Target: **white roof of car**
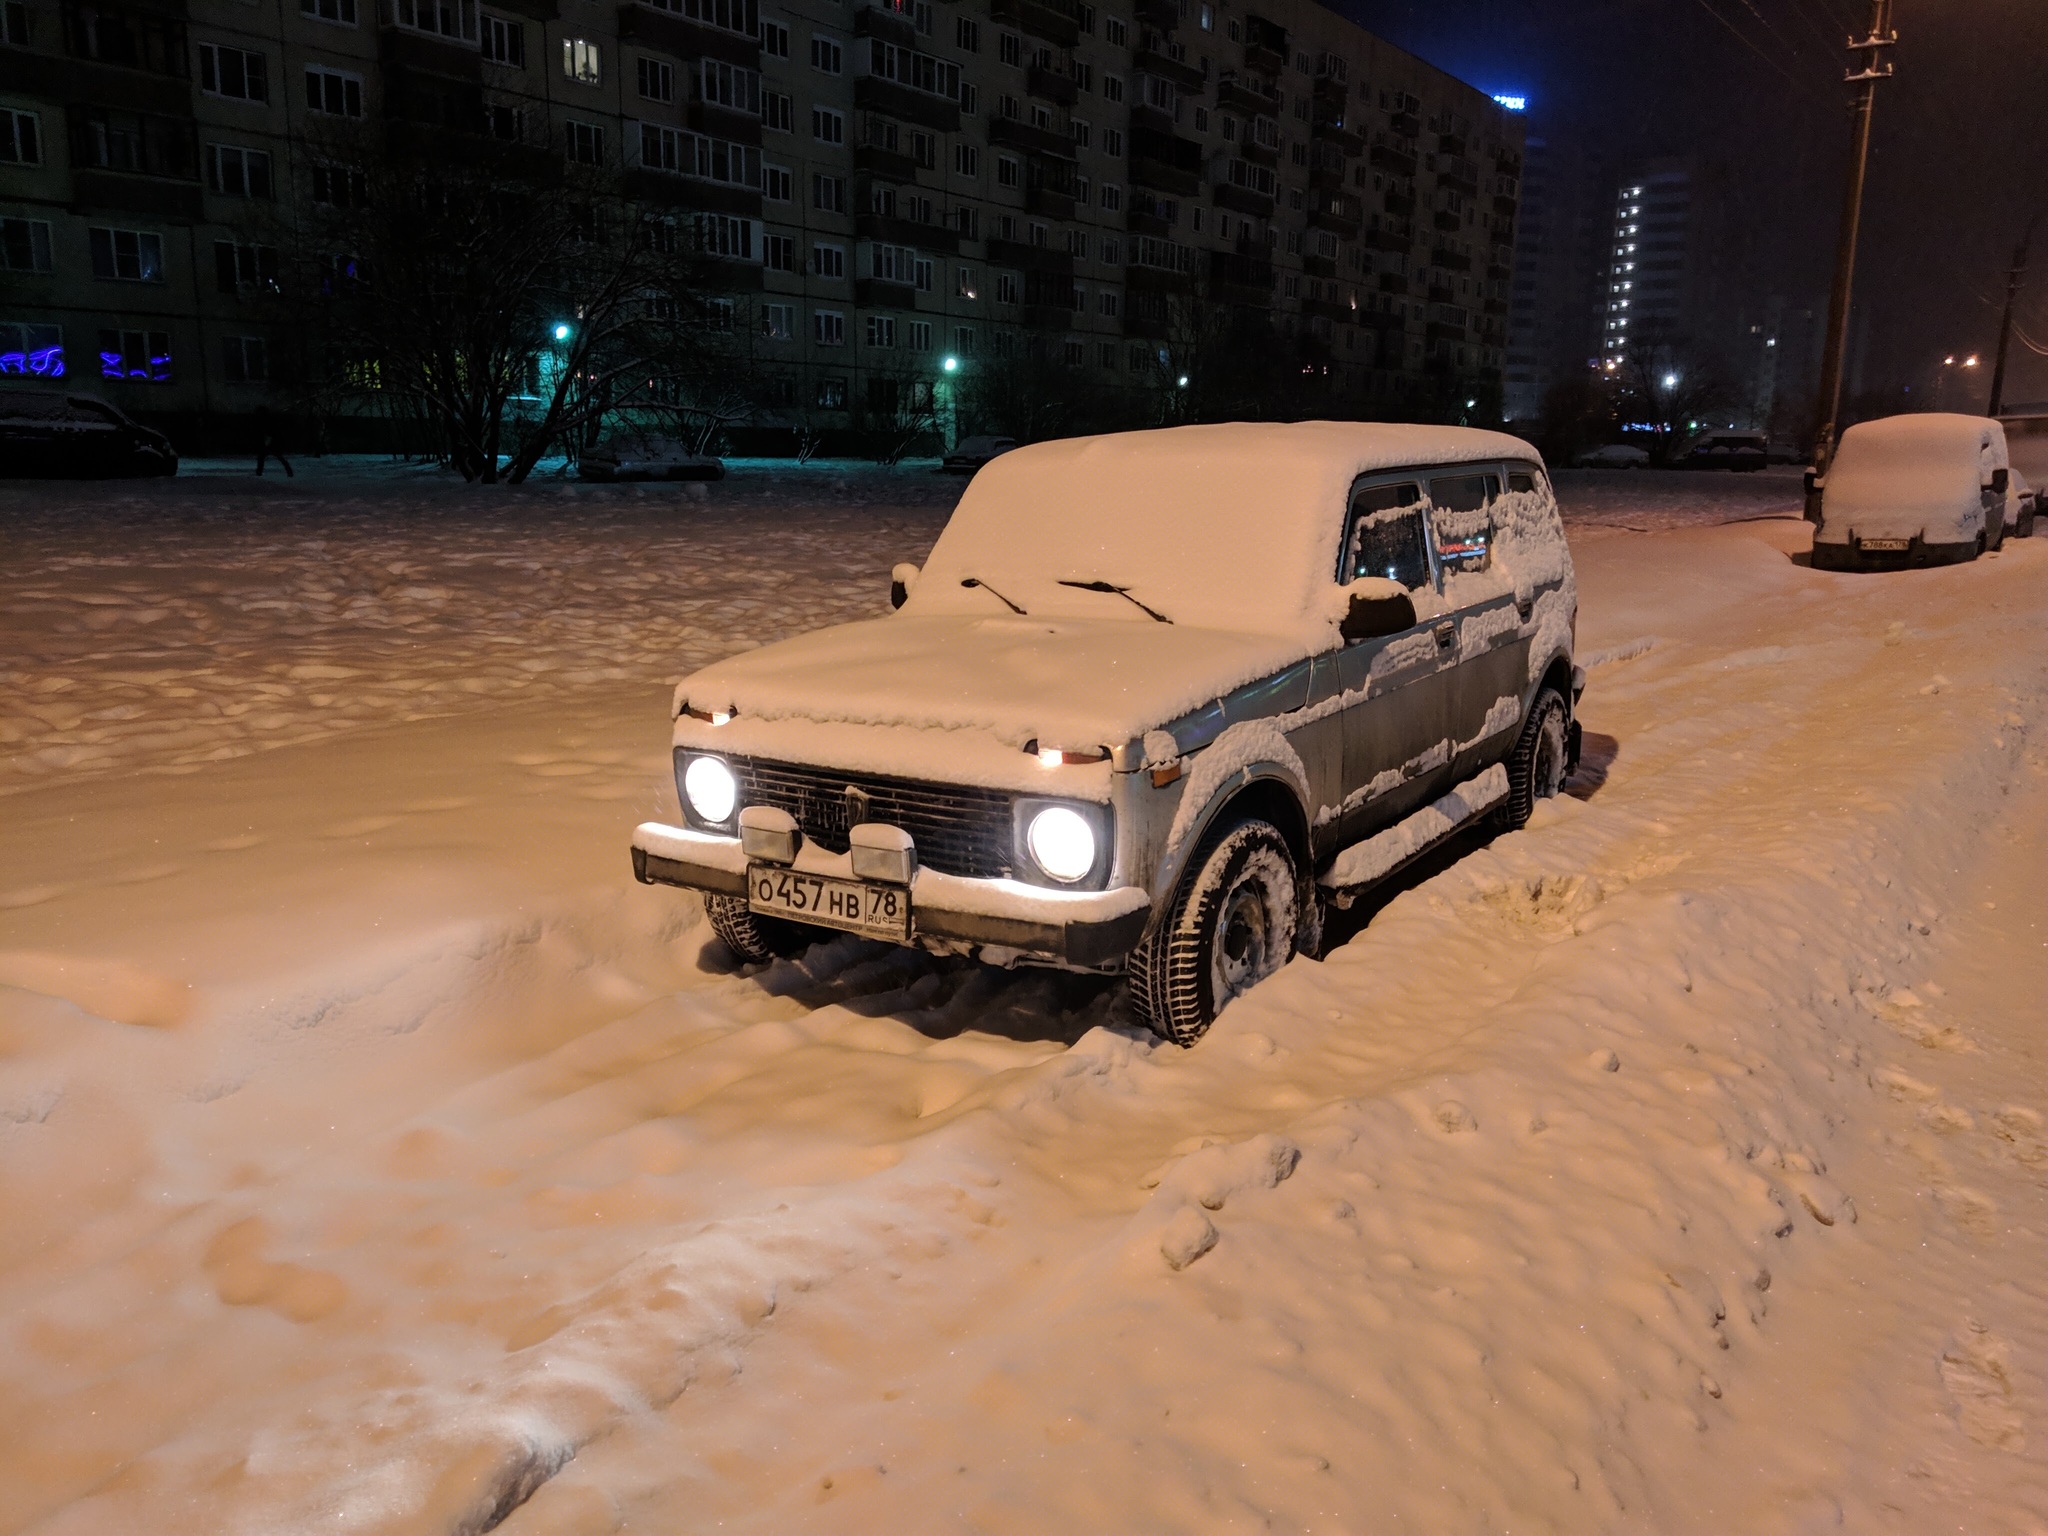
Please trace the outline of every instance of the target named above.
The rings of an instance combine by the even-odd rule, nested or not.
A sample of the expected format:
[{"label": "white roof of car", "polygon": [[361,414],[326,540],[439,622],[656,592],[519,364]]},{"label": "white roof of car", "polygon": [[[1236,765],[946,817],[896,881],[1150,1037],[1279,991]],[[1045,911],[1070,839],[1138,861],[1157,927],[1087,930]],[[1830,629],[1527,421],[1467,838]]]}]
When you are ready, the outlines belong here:
[{"label": "white roof of car", "polygon": [[1369,423],[1310,422],[1197,426],[1061,440],[1017,448],[993,460],[976,475],[926,564],[906,612],[987,616],[1005,611],[990,592],[961,586],[973,577],[1036,616],[1146,619],[1114,594],[1076,590],[1061,581],[1113,582],[1182,625],[1265,633],[1296,628],[1332,583],[1348,493],[1357,476],[1383,470],[1506,460],[1542,462],[1533,447],[1512,436],[1467,428]]}]

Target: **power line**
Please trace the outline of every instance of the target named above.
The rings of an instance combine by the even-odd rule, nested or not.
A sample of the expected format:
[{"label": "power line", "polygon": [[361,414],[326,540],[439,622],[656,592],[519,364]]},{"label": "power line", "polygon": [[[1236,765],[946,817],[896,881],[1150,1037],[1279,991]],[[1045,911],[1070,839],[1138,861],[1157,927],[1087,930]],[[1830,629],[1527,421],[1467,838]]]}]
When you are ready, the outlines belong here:
[{"label": "power line", "polygon": [[1738,0],[1790,54],[1797,56],[1801,55],[1801,49],[1781,33],[1775,23],[1760,10],[1755,0]]},{"label": "power line", "polygon": [[1803,79],[1787,68],[1783,62],[1765,50],[1708,0],[1697,0],[1700,6],[1743,45],[1795,87],[1821,95],[1811,82]]}]

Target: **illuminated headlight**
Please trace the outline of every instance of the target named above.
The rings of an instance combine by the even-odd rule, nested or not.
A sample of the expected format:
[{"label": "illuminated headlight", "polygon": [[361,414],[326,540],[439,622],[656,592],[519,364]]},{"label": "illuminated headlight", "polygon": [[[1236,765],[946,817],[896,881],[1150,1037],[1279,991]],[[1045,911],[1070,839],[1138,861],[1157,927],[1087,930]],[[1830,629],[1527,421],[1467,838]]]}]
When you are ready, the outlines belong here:
[{"label": "illuminated headlight", "polygon": [[1064,806],[1050,806],[1037,812],[1028,823],[1026,838],[1031,857],[1046,875],[1061,883],[1073,883],[1085,878],[1095,866],[1097,855],[1097,835],[1094,826],[1079,812]]},{"label": "illuminated headlight", "polygon": [[683,788],[691,810],[704,822],[715,825],[726,823],[734,813],[739,785],[725,761],[709,756],[697,756],[689,760],[683,776]]}]

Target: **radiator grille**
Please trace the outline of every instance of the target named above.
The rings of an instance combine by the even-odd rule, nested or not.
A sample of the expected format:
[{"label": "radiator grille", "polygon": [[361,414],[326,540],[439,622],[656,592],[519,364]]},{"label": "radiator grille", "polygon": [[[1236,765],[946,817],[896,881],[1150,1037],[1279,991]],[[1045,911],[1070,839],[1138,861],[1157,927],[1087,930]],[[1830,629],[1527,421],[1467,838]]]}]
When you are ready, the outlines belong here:
[{"label": "radiator grille", "polygon": [[900,827],[914,839],[919,864],[946,874],[974,878],[1004,878],[1013,875],[1012,795],[1005,791],[934,783],[760,760],[732,759],[731,763],[740,783],[740,805],[771,805],[794,816],[807,839],[834,853],[847,851],[849,826],[863,819]]}]

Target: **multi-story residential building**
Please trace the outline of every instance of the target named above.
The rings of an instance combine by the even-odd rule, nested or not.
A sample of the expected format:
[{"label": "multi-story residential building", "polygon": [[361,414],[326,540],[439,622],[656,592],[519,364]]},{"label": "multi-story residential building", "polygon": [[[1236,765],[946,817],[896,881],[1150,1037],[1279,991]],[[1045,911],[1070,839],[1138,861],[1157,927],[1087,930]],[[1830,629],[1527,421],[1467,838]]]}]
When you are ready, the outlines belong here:
[{"label": "multi-story residential building", "polygon": [[1601,324],[1607,317],[1607,274],[1611,182],[1601,156],[1571,138],[1550,134],[1528,138],[1520,203],[1503,400],[1503,419],[1512,424],[1533,423],[1541,416],[1546,395],[1559,381],[1588,377],[1599,368]]},{"label": "multi-story residential building", "polygon": [[1386,415],[1416,408],[1434,381],[1459,395],[1500,382],[1522,157],[1520,124],[1485,96],[1306,0],[1130,0],[1127,7],[1065,0],[4,0],[0,0],[0,383],[62,376],[198,437],[261,406],[285,407],[286,338],[268,294],[282,281],[277,231],[300,210],[361,194],[328,129],[365,120],[389,133],[470,133],[529,144],[539,160],[611,167],[634,200],[686,212],[742,298],[768,420],[852,411],[875,380],[984,364],[1024,346],[1116,385],[1150,387],[1175,343],[1176,301],[1259,309],[1334,381],[1332,397]]}]

